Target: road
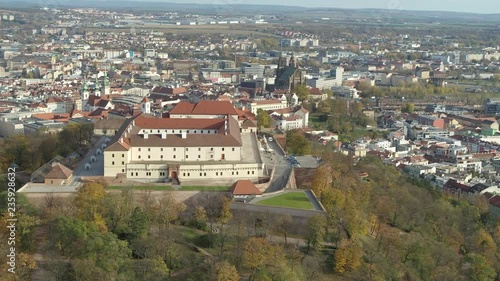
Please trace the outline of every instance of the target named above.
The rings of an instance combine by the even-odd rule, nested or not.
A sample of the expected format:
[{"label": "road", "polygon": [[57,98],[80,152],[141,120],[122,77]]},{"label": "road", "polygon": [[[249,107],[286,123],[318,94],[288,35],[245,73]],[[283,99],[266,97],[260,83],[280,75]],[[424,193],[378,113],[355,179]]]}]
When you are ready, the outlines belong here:
[{"label": "road", "polygon": [[[89,151],[81,161],[73,173],[74,180],[75,182],[80,181],[80,177],[97,176],[104,176],[104,156],[102,152],[99,156],[96,153],[97,149],[100,149],[102,145],[108,137],[101,137],[98,141]],[[91,163],[91,167],[90,170],[85,170],[85,163]],[[96,156],[96,162],[91,162],[90,159],[92,155]]]},{"label": "road", "polygon": [[285,156],[278,144],[274,141],[267,141],[269,148],[272,149],[272,152],[263,152],[264,161],[268,167],[275,167],[275,172],[273,177],[269,186],[265,191],[265,193],[274,192],[283,189],[286,185],[287,180],[292,170],[290,163],[285,159]]}]

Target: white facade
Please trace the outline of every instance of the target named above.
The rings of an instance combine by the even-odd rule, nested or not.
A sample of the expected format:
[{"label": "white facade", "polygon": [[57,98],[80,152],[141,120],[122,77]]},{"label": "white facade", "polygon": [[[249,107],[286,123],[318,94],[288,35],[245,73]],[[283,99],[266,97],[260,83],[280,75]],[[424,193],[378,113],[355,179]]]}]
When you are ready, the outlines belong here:
[{"label": "white facade", "polygon": [[251,103],[250,105],[250,109],[252,113],[256,115],[259,108],[265,111],[281,109],[286,108],[288,107],[287,102],[286,100],[265,100],[261,101],[256,101]]},{"label": "white facade", "polygon": [[237,116],[212,114],[208,115],[192,114],[186,112],[183,114],[171,115],[170,118],[157,118],[144,113],[131,120],[126,121],[108,147],[104,152],[104,177],[114,177],[118,174],[123,174],[127,178],[147,182],[156,181],[166,181],[177,178],[181,182],[185,180],[205,180],[209,179],[233,181],[234,178],[256,180],[264,176],[266,170],[260,158],[259,151],[253,149],[258,147],[255,133],[241,133]]},{"label": "white facade", "polygon": [[67,103],[63,101],[64,102],[49,102],[45,105],[47,105],[47,112],[49,113],[53,113],[57,114],[66,113],[68,112]]}]

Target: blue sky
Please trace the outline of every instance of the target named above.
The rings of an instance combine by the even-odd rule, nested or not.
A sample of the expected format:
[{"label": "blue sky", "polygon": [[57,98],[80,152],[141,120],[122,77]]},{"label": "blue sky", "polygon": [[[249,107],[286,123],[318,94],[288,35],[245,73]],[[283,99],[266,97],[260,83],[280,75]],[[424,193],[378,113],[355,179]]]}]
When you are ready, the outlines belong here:
[{"label": "blue sky", "polygon": [[462,12],[485,13],[500,13],[500,0],[340,0],[252,0],[141,0],[145,1],[168,2],[187,3],[214,4],[265,4],[288,5],[296,6],[319,7],[354,8],[369,8],[392,9],[415,10],[449,11]]}]

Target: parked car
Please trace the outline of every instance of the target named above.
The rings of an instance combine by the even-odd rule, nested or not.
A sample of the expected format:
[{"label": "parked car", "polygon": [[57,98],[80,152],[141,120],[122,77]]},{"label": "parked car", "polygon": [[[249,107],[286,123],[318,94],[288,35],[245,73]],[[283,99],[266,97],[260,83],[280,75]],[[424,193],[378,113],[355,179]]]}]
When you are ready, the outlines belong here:
[{"label": "parked car", "polygon": [[270,136],[268,139],[269,142],[272,142],[273,140],[272,136],[271,138]]}]

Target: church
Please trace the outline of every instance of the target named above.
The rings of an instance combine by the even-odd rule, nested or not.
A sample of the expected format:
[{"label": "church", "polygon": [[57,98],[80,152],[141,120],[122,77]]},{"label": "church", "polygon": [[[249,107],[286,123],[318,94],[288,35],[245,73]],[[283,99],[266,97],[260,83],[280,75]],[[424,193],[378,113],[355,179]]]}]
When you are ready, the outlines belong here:
[{"label": "church", "polygon": [[291,92],[297,85],[305,83],[305,73],[301,69],[297,67],[296,59],[292,53],[291,58],[286,58],[281,55],[280,56],[278,64],[278,67],[276,71],[275,90],[285,90]]}]

